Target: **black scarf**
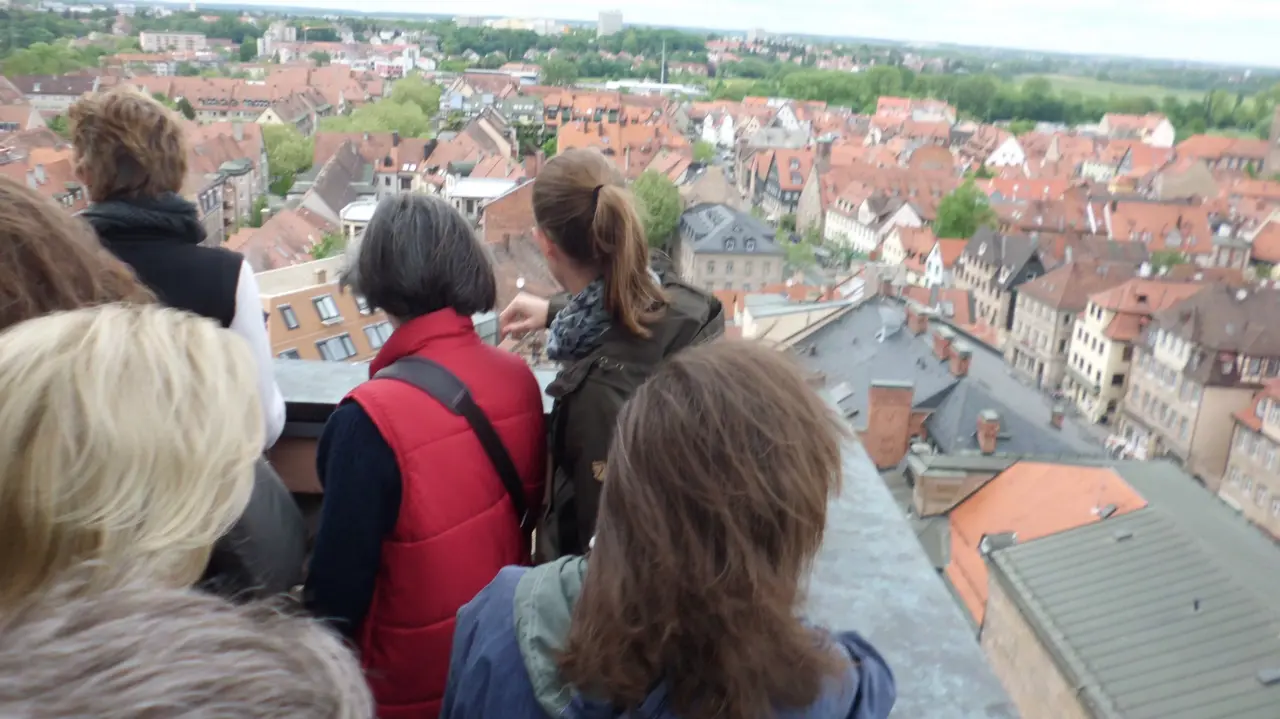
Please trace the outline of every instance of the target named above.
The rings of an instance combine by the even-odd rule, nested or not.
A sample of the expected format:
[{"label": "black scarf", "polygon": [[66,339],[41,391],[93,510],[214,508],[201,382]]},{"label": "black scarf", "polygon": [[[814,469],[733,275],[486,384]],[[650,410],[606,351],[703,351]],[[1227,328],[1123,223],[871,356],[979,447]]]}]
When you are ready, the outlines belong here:
[{"label": "black scarf", "polygon": [[165,193],[156,198],[111,200],[93,204],[79,215],[91,224],[104,243],[120,240],[139,241],[151,240],[198,244],[206,238],[206,232],[200,221],[197,206],[175,193]]}]

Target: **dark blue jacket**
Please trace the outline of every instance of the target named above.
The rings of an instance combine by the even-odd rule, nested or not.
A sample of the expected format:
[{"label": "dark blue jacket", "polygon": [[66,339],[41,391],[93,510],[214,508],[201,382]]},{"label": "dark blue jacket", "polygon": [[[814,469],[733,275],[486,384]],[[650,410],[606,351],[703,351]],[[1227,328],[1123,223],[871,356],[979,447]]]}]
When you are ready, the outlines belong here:
[{"label": "dark blue jacket", "polygon": [[[566,719],[612,719],[618,715],[614,708],[586,700],[560,681],[554,660],[567,636],[572,609],[580,592],[586,564],[582,558],[567,557],[537,568],[506,567],[478,596],[459,611],[441,719],[544,719],[551,716]],[[808,708],[778,713],[778,719],[883,719],[888,717],[897,696],[892,673],[876,650],[856,633],[849,632],[832,637],[852,658],[844,682],[831,681],[830,689]],[[667,707],[665,691],[659,688],[644,701],[633,719],[678,719]]]}]

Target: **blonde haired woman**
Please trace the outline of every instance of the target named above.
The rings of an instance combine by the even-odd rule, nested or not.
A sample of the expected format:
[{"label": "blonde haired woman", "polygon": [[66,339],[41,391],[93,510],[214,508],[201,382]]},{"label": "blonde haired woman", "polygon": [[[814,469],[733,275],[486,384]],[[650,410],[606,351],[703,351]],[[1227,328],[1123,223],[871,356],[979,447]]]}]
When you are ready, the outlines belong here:
[{"label": "blonde haired woman", "polygon": [[[20,323],[0,334],[0,610],[47,586],[60,571],[90,560],[111,568],[114,577],[124,565],[132,576],[144,576],[177,588],[200,580],[214,543],[244,511],[254,487],[254,465],[262,445],[263,429],[253,357],[243,340],[208,320],[155,306],[108,305],[45,316]],[[89,591],[102,591],[108,581],[87,582]]]}]

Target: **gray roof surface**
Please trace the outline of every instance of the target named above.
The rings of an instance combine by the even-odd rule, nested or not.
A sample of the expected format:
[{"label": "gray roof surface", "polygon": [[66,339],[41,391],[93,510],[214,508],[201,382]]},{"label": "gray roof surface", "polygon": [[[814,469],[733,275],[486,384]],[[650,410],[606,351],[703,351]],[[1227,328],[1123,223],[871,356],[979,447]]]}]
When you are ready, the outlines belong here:
[{"label": "gray roof surface", "polygon": [[[1275,595],[1260,595],[1219,559],[1228,547],[1208,546],[1178,519],[1153,501],[1150,507],[992,553],[993,576],[1010,590],[1025,616],[1068,672],[1068,681],[1081,686],[1080,696],[1096,717],[1135,719],[1275,719],[1280,713],[1280,682],[1267,687],[1259,679],[1259,672],[1280,670],[1280,619],[1272,605]],[[1280,576],[1280,553],[1273,549],[1270,558],[1251,572]]]},{"label": "gray roof surface", "polygon": [[1038,255],[1038,241],[1030,237],[1018,235],[1007,235],[997,232],[989,226],[982,226],[969,241],[962,254],[1000,268],[997,278],[1007,270],[1007,277],[1001,284],[1004,289],[1009,289],[1017,280],[1022,269]]},{"label": "gray roof surface", "polygon": [[899,697],[892,716],[913,719],[1013,719],[1017,714],[987,662],[958,606],[924,554],[911,528],[861,445],[852,442],[846,450],[844,492],[830,504],[827,533],[811,579],[808,615],[811,620],[837,630],[858,630],[876,646],[895,673]]},{"label": "gray roof surface", "polygon": [[[678,224],[682,241],[691,243],[692,250],[696,253],[726,253],[739,254],[751,252],[763,255],[783,255],[783,250],[777,245],[773,228],[749,214],[723,204],[703,203],[690,208],[683,213]],[[748,248],[747,241],[752,241],[754,250]]]},{"label": "gray roof surface", "polygon": [[[970,342],[972,353],[967,377],[958,380],[951,374],[948,365],[933,354],[931,331],[914,337],[905,327],[905,309],[896,301],[873,297],[809,336],[797,348],[806,367],[826,374],[828,387],[844,386],[839,394],[849,394],[839,405],[855,426],[866,425],[868,391],[873,380],[910,381],[914,386],[914,407],[936,409],[927,421],[930,436],[946,452],[977,451],[975,435],[978,412],[994,408],[1001,416],[1001,431],[996,452],[1053,455],[1102,454],[1101,446],[1095,437],[1068,416],[1061,431],[1049,427],[1051,401],[1036,390],[1020,382],[1010,373],[1000,354]],[[876,338],[885,327],[890,329],[882,342]],[[804,350],[816,347],[816,355]]]}]

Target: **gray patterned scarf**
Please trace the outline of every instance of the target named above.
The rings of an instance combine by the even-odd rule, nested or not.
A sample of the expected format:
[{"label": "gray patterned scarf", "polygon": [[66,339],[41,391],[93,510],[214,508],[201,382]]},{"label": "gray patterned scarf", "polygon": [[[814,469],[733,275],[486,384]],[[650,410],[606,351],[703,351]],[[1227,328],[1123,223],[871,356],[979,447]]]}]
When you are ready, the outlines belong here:
[{"label": "gray patterned scarf", "polygon": [[549,358],[558,361],[574,361],[586,356],[598,346],[601,336],[609,329],[611,318],[605,307],[603,278],[597,278],[583,290],[572,297],[551,323],[546,351]]},{"label": "gray patterned scarf", "polygon": [[[546,351],[549,358],[556,361],[575,361],[588,355],[599,346],[601,338],[611,325],[612,318],[605,307],[604,296],[605,287],[603,278],[597,278],[578,294],[574,295],[553,320],[550,326]],[[649,274],[657,288],[662,286],[661,276],[649,268]]]}]

